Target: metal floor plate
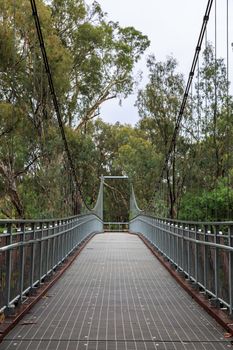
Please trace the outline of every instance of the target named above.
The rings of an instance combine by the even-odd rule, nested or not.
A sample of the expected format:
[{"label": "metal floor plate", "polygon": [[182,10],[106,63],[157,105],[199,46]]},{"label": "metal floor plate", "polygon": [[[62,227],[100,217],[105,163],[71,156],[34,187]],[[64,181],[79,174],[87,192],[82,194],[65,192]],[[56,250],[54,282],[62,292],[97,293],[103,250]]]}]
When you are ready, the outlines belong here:
[{"label": "metal floor plate", "polygon": [[63,276],[13,330],[0,345],[0,350],[77,350],[81,349],[96,350],[148,350],[152,349],[167,350],[217,350],[233,348],[230,341],[224,338],[224,331],[177,283],[151,253],[138,237],[124,233],[107,233],[97,235],[93,238],[72,265]]}]

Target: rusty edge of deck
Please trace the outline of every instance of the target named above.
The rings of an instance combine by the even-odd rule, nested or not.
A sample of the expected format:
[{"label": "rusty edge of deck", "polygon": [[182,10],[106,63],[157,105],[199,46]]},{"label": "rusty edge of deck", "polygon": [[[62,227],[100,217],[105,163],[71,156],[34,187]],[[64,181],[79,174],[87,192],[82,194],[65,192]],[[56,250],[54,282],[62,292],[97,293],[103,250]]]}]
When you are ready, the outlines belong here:
[{"label": "rusty edge of deck", "polygon": [[58,280],[70,266],[88,243],[96,234],[101,232],[94,232],[81,242],[79,246],[64,260],[62,264],[58,266],[54,272],[54,274],[49,277],[48,280],[36,288],[36,292],[35,295],[29,295],[24,303],[16,307],[16,315],[6,317],[4,321],[0,326],[0,344],[4,338],[19,322],[29,311],[48,291]]},{"label": "rusty edge of deck", "polygon": [[195,289],[182,274],[177,271],[167,259],[157,250],[155,246],[150,243],[141,233],[130,232],[131,234],[136,235],[140,238],[152,253],[168,271],[179,284],[209,315],[211,315],[228,333],[224,336],[229,337],[233,337],[233,318],[222,310],[210,304],[210,300],[209,300],[207,295],[200,293],[199,289]]}]

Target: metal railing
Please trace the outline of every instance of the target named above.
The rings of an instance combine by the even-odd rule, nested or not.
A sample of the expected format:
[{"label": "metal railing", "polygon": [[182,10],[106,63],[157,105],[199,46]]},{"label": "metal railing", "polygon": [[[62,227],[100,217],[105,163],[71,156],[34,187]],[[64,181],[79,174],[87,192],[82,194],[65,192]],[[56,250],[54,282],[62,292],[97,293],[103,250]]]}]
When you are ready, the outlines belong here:
[{"label": "metal railing", "polygon": [[14,220],[8,221],[4,220],[0,220],[0,312],[9,312],[14,306],[15,302],[22,302],[25,295],[36,287],[60,265],[76,247],[92,233],[103,231],[103,224],[100,218],[92,214],[87,214],[68,218],[48,220]]},{"label": "metal railing", "polygon": [[109,232],[124,232],[124,231],[128,232],[129,228],[129,222],[104,222],[104,231]]},{"label": "metal railing", "polygon": [[159,219],[151,216],[143,215],[139,215],[130,221],[130,232],[140,233],[180,271],[184,273],[186,278],[201,289],[205,293],[210,296],[217,306],[227,307],[231,316],[233,312],[233,222],[188,222],[165,219]]}]

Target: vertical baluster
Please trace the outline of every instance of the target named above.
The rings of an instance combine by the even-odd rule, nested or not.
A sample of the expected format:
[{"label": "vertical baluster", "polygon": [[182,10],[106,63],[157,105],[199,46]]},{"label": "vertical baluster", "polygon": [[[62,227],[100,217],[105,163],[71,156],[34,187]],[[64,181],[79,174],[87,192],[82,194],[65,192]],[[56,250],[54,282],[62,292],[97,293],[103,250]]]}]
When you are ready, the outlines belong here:
[{"label": "vertical baluster", "polygon": [[[34,275],[35,259],[35,243],[32,243],[31,246],[31,253],[30,270],[30,285],[31,289],[33,288],[34,280]],[[36,232],[35,234],[36,227],[35,223],[33,223],[31,224],[32,234],[32,240],[34,241],[36,237]]]},{"label": "vertical baluster", "polygon": [[56,240],[55,242],[56,238],[57,237],[54,237],[54,231],[52,231],[51,234],[53,237],[51,240],[52,246],[52,269],[54,270],[56,266]]},{"label": "vertical baluster", "polygon": [[[195,244],[195,282],[198,283],[198,245],[196,241]],[[198,240],[198,225],[195,225],[195,240]]]},{"label": "vertical baluster", "polygon": [[[207,287],[208,279],[208,247],[206,244],[204,247],[204,257],[203,255],[204,263],[204,284],[205,290],[209,288],[207,288],[208,286]],[[208,227],[206,224],[204,227],[204,241],[207,242],[208,242]]]},{"label": "vertical baluster", "polygon": [[[6,262],[7,266],[6,271],[6,290],[7,288],[6,296],[7,312],[11,313],[10,312],[11,308],[10,304],[11,298],[11,281],[12,263],[12,249],[10,249],[6,251]],[[12,223],[8,223],[7,226],[7,231],[8,235],[7,240],[7,245],[11,245],[12,243]]]},{"label": "vertical baluster", "polygon": [[182,226],[181,229],[181,255],[180,253],[181,258],[181,262],[180,264],[183,271],[185,270],[185,265],[184,260],[185,262],[184,251],[184,232],[185,228],[184,224],[180,225]]},{"label": "vertical baluster", "polygon": [[42,241],[44,230],[43,222],[41,222],[40,225],[40,234],[39,251],[39,285],[42,281],[42,271],[43,255],[43,241]]},{"label": "vertical baluster", "polygon": [[22,244],[19,249],[20,249],[20,279],[19,283],[20,299],[20,304],[23,300],[24,280],[24,273],[25,257],[25,253],[26,245],[24,245],[25,241],[25,224],[23,223],[21,223],[20,228],[21,232],[20,233],[20,240]]},{"label": "vertical baluster", "polygon": [[[233,252],[231,251],[229,251],[229,288],[229,302],[230,306],[229,311],[230,315],[233,315],[233,278]],[[233,247],[233,226],[231,225],[229,225],[228,230],[228,243],[230,247]]]},{"label": "vertical baluster", "polygon": [[[191,270],[191,266],[190,251],[190,242],[188,239],[187,244],[188,253],[187,256],[187,267],[188,279],[190,279]],[[189,223],[188,226],[188,238],[190,238],[191,225]]]},{"label": "vertical baluster", "polygon": [[[220,267],[219,262],[219,250],[216,246],[215,251],[214,257],[215,273],[215,294],[217,300],[219,296],[219,271]],[[214,241],[215,243],[219,243],[219,226],[216,225],[214,228]]]}]

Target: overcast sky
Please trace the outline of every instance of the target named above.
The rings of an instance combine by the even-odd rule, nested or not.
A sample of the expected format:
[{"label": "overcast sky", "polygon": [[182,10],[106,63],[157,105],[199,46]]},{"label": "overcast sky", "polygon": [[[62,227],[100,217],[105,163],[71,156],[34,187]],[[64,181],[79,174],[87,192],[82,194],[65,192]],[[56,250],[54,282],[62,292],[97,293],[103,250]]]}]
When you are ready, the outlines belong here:
[{"label": "overcast sky", "polygon": [[[122,0],[98,0],[103,10],[108,13],[109,20],[118,21],[121,26],[133,26],[149,37],[151,44],[144,57],[138,65],[135,72],[139,70],[143,71],[143,79],[141,86],[145,85],[147,79],[146,56],[151,53],[154,53],[157,60],[165,61],[167,55],[172,55],[179,61],[179,71],[183,73],[186,78],[189,72],[207,4],[207,0]],[[101,109],[101,117],[107,122],[115,123],[117,121],[124,123],[128,123],[135,124],[139,119],[136,107],[134,107],[136,94],[123,101],[121,108],[118,101],[108,101]],[[226,6],[227,0],[217,0],[217,10],[218,16],[217,20],[218,34],[217,44],[218,54],[222,57],[226,55]],[[233,0],[229,0],[229,19],[230,23],[229,38],[229,47],[233,41]],[[214,36],[214,6],[208,26],[208,38],[213,40]],[[230,79],[232,82],[233,68],[233,51],[231,47],[229,51],[230,67]],[[88,4],[92,1],[88,0]]]}]

